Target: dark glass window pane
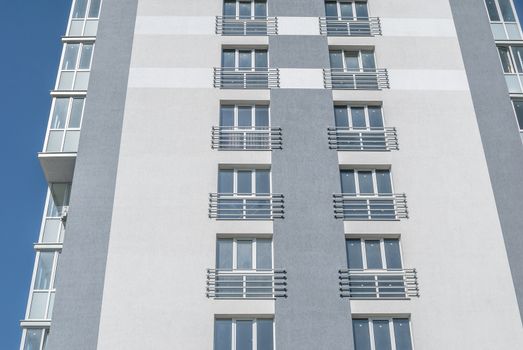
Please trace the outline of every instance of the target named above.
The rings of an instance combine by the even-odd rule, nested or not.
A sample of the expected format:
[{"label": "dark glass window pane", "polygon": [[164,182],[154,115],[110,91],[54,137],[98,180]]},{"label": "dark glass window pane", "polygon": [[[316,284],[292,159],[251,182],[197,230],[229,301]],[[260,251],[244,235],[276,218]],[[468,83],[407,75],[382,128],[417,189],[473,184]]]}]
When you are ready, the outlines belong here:
[{"label": "dark glass window pane", "polygon": [[499,5],[501,12],[504,21],[514,22],[515,20],[514,12],[513,12],[510,0],[498,0]]},{"label": "dark glass window pane", "polygon": [[408,319],[393,319],[394,331],[396,347],[396,350],[412,350],[411,335],[409,321]]},{"label": "dark glass window pane", "polygon": [[341,184],[342,193],[355,194],[356,192],[355,182],[354,171],[352,170],[344,170],[340,172]]},{"label": "dark glass window pane", "polygon": [[352,3],[340,3],[340,10],[342,19],[353,19],[354,16],[353,11]]},{"label": "dark glass window pane", "polygon": [[511,47],[513,55],[516,64],[517,70],[517,72],[522,73],[523,73],[522,61],[523,59],[523,47],[515,46]]},{"label": "dark glass window pane", "polygon": [[375,69],[376,66],[374,56],[374,52],[370,51],[362,51],[362,67],[365,69]]},{"label": "dark glass window pane", "polygon": [[390,172],[389,170],[376,170],[376,176],[378,191],[379,194],[392,194],[392,185],[391,181]]},{"label": "dark glass window pane", "polygon": [[73,11],[72,17],[75,18],[85,18],[87,2],[89,0],[76,0]]},{"label": "dark glass window pane", "polygon": [[353,319],[353,328],[354,340],[355,350],[371,350],[371,346],[368,320],[364,319]]},{"label": "dark glass window pane", "polygon": [[232,270],[233,266],[233,239],[217,239],[216,262],[216,268],[221,269]]},{"label": "dark glass window pane", "polygon": [[338,16],[337,11],[337,4],[338,3],[329,1],[325,3],[325,9],[327,18],[328,17],[336,17]]},{"label": "dark glass window pane", "polygon": [[380,241],[376,240],[365,240],[365,253],[367,256],[367,269],[382,269],[383,265],[381,260],[381,256]]},{"label": "dark glass window pane", "polygon": [[351,70],[359,70],[360,66],[359,59],[359,53],[357,52],[345,52],[346,69]]},{"label": "dark glass window pane", "polygon": [[221,170],[219,171],[218,186],[218,192],[223,194],[224,193],[233,193],[233,182],[234,172],[231,170]]},{"label": "dark glass window pane", "polygon": [[358,174],[359,194],[374,194],[374,188],[372,176],[372,172],[370,171],[359,171]]},{"label": "dark glass window pane", "polygon": [[493,21],[499,21],[500,19],[498,12],[496,7],[495,0],[486,0],[486,4],[490,20]]},{"label": "dark glass window pane", "polygon": [[220,113],[220,126],[229,127],[235,126],[234,125],[234,106],[221,106]]},{"label": "dark glass window pane", "polygon": [[36,277],[35,275],[34,289],[38,289],[42,290],[51,288],[51,277],[54,258],[54,252],[41,252],[39,256]]},{"label": "dark glass window pane", "polygon": [[84,104],[84,98],[73,98],[72,101],[70,117],[68,125],[69,128],[80,128],[81,124],[82,117]]},{"label": "dark glass window pane", "polygon": [[514,73],[513,67],[512,66],[508,47],[498,47],[498,50],[504,73]]},{"label": "dark glass window pane", "polygon": [[516,115],[520,130],[523,130],[523,100],[514,100],[513,103]]},{"label": "dark glass window pane", "polygon": [[[272,241],[269,239],[257,239],[256,244],[256,268],[259,270],[272,270]],[[272,325],[272,320],[271,323]]]},{"label": "dark glass window pane", "polygon": [[238,109],[238,126],[241,127],[246,128],[244,127],[250,128],[252,125],[252,107],[248,106],[239,106]]},{"label": "dark glass window pane", "polygon": [[399,243],[399,239],[384,239],[385,253],[386,261],[388,269],[401,269],[402,267],[401,257]]},{"label": "dark glass window pane", "polygon": [[223,15],[226,16],[235,16],[236,14],[236,1],[227,0],[225,1],[224,2]]},{"label": "dark glass window pane", "polygon": [[100,9],[101,0],[91,0],[90,8],[89,13],[89,17],[91,18],[95,18],[99,17],[99,13]]},{"label": "dark glass window pane", "polygon": [[66,44],[66,47],[64,56],[62,64],[62,69],[65,70],[74,70],[76,67],[76,65],[78,57],[78,52],[80,48],[80,44]]},{"label": "dark glass window pane", "polygon": [[365,114],[364,107],[351,107],[351,112],[352,126],[356,128],[364,128],[366,127]]},{"label": "dark glass window pane", "polygon": [[235,50],[223,50],[222,55],[222,67],[227,68],[231,68],[235,67]]},{"label": "dark glass window pane", "polygon": [[267,17],[267,9],[266,2],[264,1],[255,1],[255,14],[256,18],[263,17],[261,18]]},{"label": "dark glass window pane", "polygon": [[250,1],[244,2],[243,1],[239,3],[239,14],[240,18],[251,18],[251,3]]},{"label": "dark glass window pane", "polygon": [[348,119],[348,111],[346,106],[335,106],[334,109],[335,119],[335,123],[336,127],[347,127],[349,126]]},{"label": "dark glass window pane", "polygon": [[237,174],[237,193],[242,194],[251,194],[252,192],[252,171],[238,171]]},{"label": "dark glass window pane", "polygon": [[384,126],[383,123],[383,119],[382,114],[381,107],[377,106],[370,106],[368,107],[369,119],[370,127],[376,128],[380,128]]},{"label": "dark glass window pane", "polygon": [[248,270],[252,269],[252,246],[253,240],[237,240],[237,268],[240,269]]},{"label": "dark glass window pane", "polygon": [[365,19],[369,17],[367,5],[367,2],[356,2],[355,6],[356,8],[356,15],[358,19]]},{"label": "dark glass window pane", "polygon": [[378,240],[365,240],[365,247],[367,262],[367,269],[381,269],[383,268],[381,256],[380,241]]},{"label": "dark glass window pane", "polygon": [[24,350],[40,350],[40,345],[42,337],[43,329],[33,329],[29,328],[26,332],[25,342],[24,346]]},{"label": "dark glass window pane", "polygon": [[362,253],[361,246],[361,239],[346,239],[346,248],[348,264],[348,268],[353,269],[363,269]]},{"label": "dark glass window pane", "polygon": [[93,49],[93,45],[89,44],[85,44],[81,46],[83,47],[82,48],[79,65],[79,69],[89,69],[91,64],[92,55]]},{"label": "dark glass window pane", "polygon": [[52,115],[52,119],[50,128],[54,129],[65,128],[66,126],[66,122],[69,105],[69,98],[56,98],[54,108]]},{"label": "dark glass window pane", "polygon": [[390,336],[389,321],[385,320],[374,320],[373,323],[374,338],[375,344],[375,348],[381,350],[391,350],[392,346]]},{"label": "dark glass window pane", "polygon": [[215,322],[214,346],[214,350],[231,350],[232,346],[232,319],[216,319]]},{"label": "dark glass window pane", "polygon": [[268,127],[269,125],[269,108],[266,106],[256,106],[255,111],[255,126],[260,127]]},{"label": "dark glass window pane", "polygon": [[252,52],[250,51],[239,51],[239,67],[242,68],[252,68]]},{"label": "dark glass window pane", "polygon": [[257,350],[273,350],[273,321],[268,319],[257,319]]},{"label": "dark glass window pane", "polygon": [[255,175],[256,177],[256,193],[259,194],[269,194],[271,190],[270,189],[270,171],[268,170],[257,170]]},{"label": "dark glass window pane", "polygon": [[255,55],[255,67],[258,68],[267,68],[268,66],[268,58],[267,51],[265,50],[256,50]]},{"label": "dark glass window pane", "polygon": [[330,51],[329,54],[330,61],[330,65],[332,69],[342,69],[343,67],[343,63],[342,59],[343,59],[342,55],[342,51]]},{"label": "dark glass window pane", "polygon": [[237,320],[236,323],[236,350],[252,350],[253,346],[252,337],[252,325],[253,321],[249,320]]}]

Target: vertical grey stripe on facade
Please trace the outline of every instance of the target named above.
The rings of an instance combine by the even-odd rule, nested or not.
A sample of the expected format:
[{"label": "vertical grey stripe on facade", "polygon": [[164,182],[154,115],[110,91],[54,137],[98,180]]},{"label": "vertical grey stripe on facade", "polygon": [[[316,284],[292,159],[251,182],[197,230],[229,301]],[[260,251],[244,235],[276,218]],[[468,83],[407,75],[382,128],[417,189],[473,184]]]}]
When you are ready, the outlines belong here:
[{"label": "vertical grey stripe on facade", "polygon": [[72,189],[68,219],[63,250],[59,260],[56,285],[57,291],[47,350],[92,350],[97,348],[98,337],[109,237],[110,232],[120,143],[134,30],[138,0],[104,0],[102,8],[85,109],[84,118]]},{"label": "vertical grey stripe on facade", "polygon": [[470,88],[496,203],[517,297],[521,316],[523,316],[523,243],[523,183],[520,178],[523,173],[523,146],[501,66],[483,0],[451,0],[450,2]]},{"label": "vertical grey stripe on facade", "polygon": [[[284,140],[283,149],[272,153],[272,178],[274,192],[285,194],[285,219],[274,221],[274,259],[276,267],[286,269],[289,281],[288,299],[276,299],[275,314],[275,338],[278,349],[329,350],[349,350],[353,348],[352,327],[349,302],[340,298],[338,287],[338,269],[346,266],[343,222],[334,219],[332,194],[340,191],[339,168],[336,152],[328,148],[327,128],[334,124],[332,92],[328,90],[304,89],[273,89],[271,93],[271,124],[282,127]],[[318,36],[275,36],[269,38],[269,51],[271,66],[279,68],[329,68],[328,44],[326,38]],[[270,16],[304,16],[315,17],[324,15],[324,2],[319,0],[313,1],[278,1],[272,0],[268,3]]]}]

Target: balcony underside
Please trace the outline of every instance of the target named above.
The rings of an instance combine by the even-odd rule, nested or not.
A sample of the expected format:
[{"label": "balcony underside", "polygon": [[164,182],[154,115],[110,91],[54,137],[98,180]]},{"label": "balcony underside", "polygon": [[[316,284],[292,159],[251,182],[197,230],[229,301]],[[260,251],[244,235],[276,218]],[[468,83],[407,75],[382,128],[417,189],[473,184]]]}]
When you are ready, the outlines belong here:
[{"label": "balcony underside", "polygon": [[39,153],[38,157],[46,179],[49,184],[54,183],[68,183],[72,182],[76,159],[76,153]]}]

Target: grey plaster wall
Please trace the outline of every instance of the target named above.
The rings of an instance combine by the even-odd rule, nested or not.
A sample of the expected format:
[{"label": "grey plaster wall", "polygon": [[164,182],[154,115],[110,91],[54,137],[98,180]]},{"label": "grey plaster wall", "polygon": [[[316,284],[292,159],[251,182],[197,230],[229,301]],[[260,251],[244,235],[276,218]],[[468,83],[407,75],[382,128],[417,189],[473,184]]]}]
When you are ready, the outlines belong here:
[{"label": "grey plaster wall", "polygon": [[107,252],[112,215],[115,185],[125,101],[137,4],[137,0],[105,0],[102,9],[86,104],[78,155],[74,177],[63,251],[59,259],[56,285],[57,291],[52,324],[46,350],[92,350],[97,348],[98,335],[106,266]]},{"label": "grey plaster wall", "polygon": [[324,1],[314,0],[272,0],[268,2],[268,12],[269,16],[301,16],[316,17],[325,16],[325,8]]},{"label": "grey plaster wall", "polygon": [[471,92],[496,203],[519,305],[521,315],[523,315],[523,218],[521,212],[523,205],[523,183],[520,179],[523,172],[523,148],[516,121],[493,38],[483,0],[450,0],[452,10]]}]

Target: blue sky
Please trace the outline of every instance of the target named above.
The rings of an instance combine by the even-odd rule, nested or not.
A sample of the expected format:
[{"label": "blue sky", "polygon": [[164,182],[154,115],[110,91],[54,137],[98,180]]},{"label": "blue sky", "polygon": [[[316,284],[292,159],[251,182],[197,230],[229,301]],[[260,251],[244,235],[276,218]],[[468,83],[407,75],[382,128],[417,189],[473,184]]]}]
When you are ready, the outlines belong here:
[{"label": "blue sky", "polygon": [[2,278],[0,293],[1,306],[0,327],[0,348],[9,350],[18,348],[21,333],[18,322],[24,315],[34,258],[34,251],[31,246],[37,239],[46,189],[46,185],[36,157],[37,152],[41,149],[46,128],[50,104],[49,91],[53,88],[61,50],[60,38],[64,33],[71,0],[2,1],[0,28],[2,35],[2,49],[0,55],[0,91],[1,119],[3,123],[0,145],[4,155],[3,165],[0,172],[0,181],[3,185],[2,194],[6,200],[0,207],[0,231],[3,247],[0,257],[0,269]]},{"label": "blue sky", "polygon": [[[3,132],[0,138],[0,148],[4,153],[4,165],[0,174],[0,179],[3,186],[3,197],[8,199],[0,208],[0,232],[4,246],[0,255],[0,268],[2,279],[0,294],[1,306],[0,329],[0,349],[15,349],[19,346],[20,332],[18,322],[24,315],[34,258],[34,251],[31,246],[37,239],[44,202],[46,187],[36,156],[42,146],[50,104],[49,92],[53,87],[58,65],[61,47],[59,38],[64,33],[71,0],[42,1],[3,1],[2,6],[2,21],[0,21],[0,33],[3,33],[2,42],[3,51],[0,55],[0,100],[2,108]],[[523,18],[523,0],[515,0],[520,18]]]}]

